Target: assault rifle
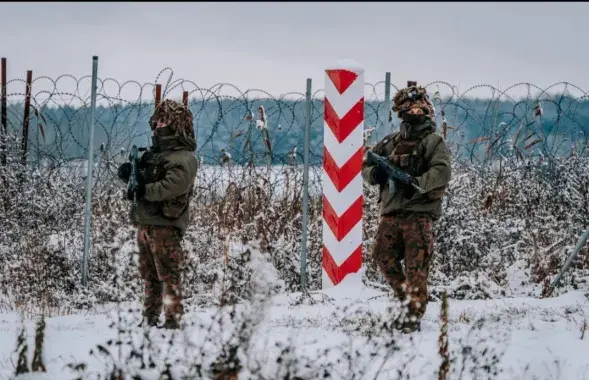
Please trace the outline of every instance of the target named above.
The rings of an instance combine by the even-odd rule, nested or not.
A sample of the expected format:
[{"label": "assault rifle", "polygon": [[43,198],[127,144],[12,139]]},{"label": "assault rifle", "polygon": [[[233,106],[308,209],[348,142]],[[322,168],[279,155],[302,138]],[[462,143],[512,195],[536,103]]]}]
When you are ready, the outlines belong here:
[{"label": "assault rifle", "polygon": [[423,194],[427,192],[412,181],[415,178],[408,174],[393,164],[387,159],[369,150],[368,149],[367,156],[367,163],[376,165],[385,172],[388,178],[389,182],[389,188],[390,192],[394,192],[395,187],[394,182],[395,179],[407,185],[409,185],[416,189],[419,193]]},{"label": "assault rifle", "polygon": [[129,160],[131,164],[131,174],[129,178],[128,187],[128,193],[133,194],[133,212],[137,205],[137,191],[139,186],[138,181],[139,151],[146,151],[148,148],[139,148],[134,144],[131,149],[131,152],[129,156]]}]

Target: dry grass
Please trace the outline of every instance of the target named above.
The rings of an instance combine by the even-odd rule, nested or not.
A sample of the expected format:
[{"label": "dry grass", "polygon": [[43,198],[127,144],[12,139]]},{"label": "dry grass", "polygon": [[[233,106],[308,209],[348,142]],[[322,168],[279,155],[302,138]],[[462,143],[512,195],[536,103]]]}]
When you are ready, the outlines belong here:
[{"label": "dry grass", "polygon": [[81,310],[75,308],[70,305],[51,305],[43,298],[29,298],[25,300],[19,300],[14,297],[3,296],[0,300],[0,313],[17,313],[27,320],[34,319],[43,316],[50,318],[54,317],[72,315],[97,315],[104,313],[96,309]]}]

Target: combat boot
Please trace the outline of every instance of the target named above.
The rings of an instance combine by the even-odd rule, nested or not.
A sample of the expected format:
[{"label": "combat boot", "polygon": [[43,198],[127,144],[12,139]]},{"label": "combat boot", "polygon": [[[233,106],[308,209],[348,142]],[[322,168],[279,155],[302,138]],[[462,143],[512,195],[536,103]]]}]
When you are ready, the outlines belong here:
[{"label": "combat boot", "polygon": [[143,317],[141,321],[138,325],[139,328],[150,327],[157,327],[159,318],[153,317]]},{"label": "combat boot", "polygon": [[166,318],[163,328],[168,329],[175,330],[180,328],[180,324],[178,322],[175,318]]},{"label": "combat boot", "polygon": [[416,331],[421,331],[421,323],[418,319],[418,321],[408,321],[404,322],[400,330],[403,334],[408,334],[412,333]]},{"label": "combat boot", "polygon": [[401,314],[394,322],[394,328],[402,332],[403,333],[407,334],[411,333],[415,331],[421,331],[421,323],[420,319],[406,315]]}]

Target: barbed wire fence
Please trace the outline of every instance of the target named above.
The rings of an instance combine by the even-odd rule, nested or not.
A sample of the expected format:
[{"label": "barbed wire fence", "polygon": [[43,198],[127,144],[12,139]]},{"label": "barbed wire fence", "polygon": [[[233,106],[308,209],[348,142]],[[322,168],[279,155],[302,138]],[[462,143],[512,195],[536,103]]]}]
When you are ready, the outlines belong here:
[{"label": "barbed wire fence", "polygon": [[[196,156],[211,170],[201,173],[201,186],[209,187],[221,179],[233,182],[243,168],[266,167],[274,176],[270,181],[278,181],[278,174],[286,167],[297,167],[302,164],[305,129],[305,93],[293,92],[275,96],[261,89],[241,89],[229,83],[219,83],[204,89],[188,79],[174,79],[173,69],[165,68],[156,77],[153,84],[99,77],[95,121],[95,144],[96,186],[106,188],[111,184],[118,165],[125,160],[131,144],[147,146],[151,143],[148,120],[154,109],[157,89],[161,88],[161,99],[183,99],[192,111],[197,139]],[[455,86],[442,81],[425,84],[436,109],[436,123],[451,147],[455,160],[471,164],[485,164],[499,157],[525,161],[586,153],[589,111],[586,92],[573,84],[562,82],[543,88],[527,83],[519,83],[502,90],[490,85],[473,86],[462,92]],[[3,80],[3,135],[21,136],[21,143],[6,147],[7,154],[26,154],[27,164],[39,167],[62,167],[82,175],[85,171],[88,144],[91,76],[32,77],[31,72],[26,79]],[[367,145],[371,145],[399,127],[399,120],[390,111],[390,100],[384,94],[394,94],[399,88],[387,80],[365,84],[365,133]],[[323,150],[323,89],[313,91],[311,106],[310,192],[320,192],[321,169]]]},{"label": "barbed wire fence", "polygon": [[[212,207],[202,207],[204,216],[218,218],[217,226],[236,229],[256,219],[264,202],[271,200],[276,203],[278,212],[288,213],[293,236],[307,226],[299,226],[303,181],[304,142],[307,125],[306,112],[306,93],[291,92],[275,96],[261,89],[241,89],[230,83],[221,83],[205,88],[187,79],[175,79],[171,68],[164,68],[151,83],[99,78],[94,123],[93,216],[105,196],[124,189],[116,177],[117,167],[128,158],[131,145],[148,146],[152,143],[148,122],[156,103],[164,99],[184,101],[193,113],[197,147],[195,153],[202,165],[197,175],[195,203]],[[25,79],[6,80],[4,60],[2,70],[0,170],[0,183],[3,205],[0,209],[7,223],[0,225],[0,232],[8,236],[17,224],[24,232],[34,229],[38,219],[57,231],[70,230],[77,237],[69,250],[79,257],[83,215],[82,200],[87,168],[91,103],[91,76],[34,77],[29,70]],[[487,85],[477,85],[462,91],[447,82],[437,81],[425,85],[436,109],[435,122],[449,144],[455,162],[472,167],[483,166],[504,160],[539,166],[574,155],[586,155],[589,114],[588,94],[573,84],[562,82],[543,88],[527,83],[518,83],[503,90]],[[314,83],[310,104],[310,171],[307,191],[313,198],[308,207],[312,216],[308,229],[317,244],[321,230],[315,222],[321,215],[323,144],[323,83]],[[399,127],[399,119],[390,110],[392,97],[399,88],[390,82],[390,75],[385,75],[385,80],[365,85],[365,144],[369,147]],[[5,179],[7,160],[26,163],[35,178],[36,191],[22,192],[17,178],[13,178],[10,187]],[[320,263],[319,248],[313,246],[308,251],[316,256],[308,262]],[[63,182],[46,190],[43,182]],[[313,271],[315,279],[320,278],[320,264]],[[273,215],[276,225],[285,221]],[[256,193],[261,187],[265,193],[261,198]],[[10,208],[6,199],[15,200]]]}]

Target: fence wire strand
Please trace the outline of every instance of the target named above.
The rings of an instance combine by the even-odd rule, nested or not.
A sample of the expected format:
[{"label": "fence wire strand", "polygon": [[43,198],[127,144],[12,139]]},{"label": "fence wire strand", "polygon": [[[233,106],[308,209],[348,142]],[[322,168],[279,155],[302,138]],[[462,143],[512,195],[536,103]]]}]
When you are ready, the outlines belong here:
[{"label": "fence wire strand", "polygon": [[[166,67],[158,73],[154,83],[140,83],[136,81],[119,81],[113,78],[99,78],[95,127],[95,159],[106,178],[111,178],[118,164],[126,159],[126,153],[132,144],[148,146],[151,142],[148,120],[153,111],[156,84],[162,84],[162,98],[181,99],[183,91],[188,93],[189,107],[193,113],[197,145],[196,154],[201,163],[235,171],[239,168],[270,166],[279,172],[285,168],[302,165],[305,127],[305,93],[291,92],[275,96],[261,89],[241,89],[230,83],[220,83],[204,88],[187,79],[174,79],[173,69]],[[571,83],[561,82],[542,88],[530,83],[516,83],[503,90],[487,84],[475,85],[460,93],[458,87],[442,80],[425,85],[436,109],[436,121],[439,131],[444,134],[456,160],[479,164],[500,157],[510,157],[523,161],[560,155],[584,155],[588,135],[589,105],[585,91]],[[84,161],[87,156],[91,76],[75,77],[66,73],[54,79],[44,76],[34,78],[31,87],[28,160],[31,165],[70,165]],[[385,81],[365,84],[365,128],[366,144],[370,146],[399,127],[399,119],[384,107]],[[309,179],[320,182],[320,167],[323,157],[323,89],[312,94],[310,164],[314,173]],[[22,79],[13,79],[7,82],[7,129],[9,134],[22,134],[26,82]],[[391,83],[391,97],[399,89]],[[17,150],[17,146],[7,147],[8,152]],[[263,106],[263,117],[258,111]],[[310,185],[318,188],[318,183]]]}]

